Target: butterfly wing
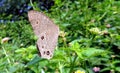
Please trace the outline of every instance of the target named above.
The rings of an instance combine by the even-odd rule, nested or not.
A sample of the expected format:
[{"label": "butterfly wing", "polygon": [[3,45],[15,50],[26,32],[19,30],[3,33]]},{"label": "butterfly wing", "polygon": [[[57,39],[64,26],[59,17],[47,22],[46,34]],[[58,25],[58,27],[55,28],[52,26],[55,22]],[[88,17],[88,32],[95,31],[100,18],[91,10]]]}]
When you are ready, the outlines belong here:
[{"label": "butterfly wing", "polygon": [[37,46],[40,52],[41,57],[44,58],[50,59],[53,55],[54,51],[54,49],[56,46],[59,33],[59,27],[52,22],[48,17],[41,13],[36,11],[32,11],[28,12],[28,17],[31,24],[35,33],[38,38],[37,42]]},{"label": "butterfly wing", "polygon": [[44,17],[41,12],[39,12],[32,10],[33,11],[29,11],[28,14],[28,18],[33,28],[33,30],[36,36],[39,37],[40,33],[41,33],[46,29],[47,25],[43,23],[45,22],[44,21],[43,17]]}]

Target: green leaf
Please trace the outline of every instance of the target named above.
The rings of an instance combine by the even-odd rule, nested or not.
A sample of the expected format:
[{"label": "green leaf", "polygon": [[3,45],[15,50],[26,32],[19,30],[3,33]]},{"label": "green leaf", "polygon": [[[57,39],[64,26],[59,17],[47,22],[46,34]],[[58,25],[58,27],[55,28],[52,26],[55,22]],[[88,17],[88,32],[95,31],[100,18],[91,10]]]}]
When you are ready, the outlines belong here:
[{"label": "green leaf", "polygon": [[14,67],[16,66],[11,66],[13,67],[10,67],[9,72],[13,73],[19,68]]},{"label": "green leaf", "polygon": [[112,69],[109,68],[107,67],[99,71],[102,72],[107,71]]},{"label": "green leaf", "polygon": [[119,64],[120,62],[119,60],[116,60],[111,63],[113,64]]},{"label": "green leaf", "polygon": [[[87,48],[85,49],[81,52],[84,56],[89,57],[94,57],[95,56],[107,54],[107,52],[105,50],[92,48]],[[106,52],[106,53],[105,54],[105,52]]]},{"label": "green leaf", "polygon": [[31,61],[26,64],[26,66],[34,65],[35,64],[39,62],[40,61],[44,61],[45,59],[40,58],[38,55],[34,57]]},{"label": "green leaf", "polygon": [[115,67],[115,70],[120,72],[120,67]]}]

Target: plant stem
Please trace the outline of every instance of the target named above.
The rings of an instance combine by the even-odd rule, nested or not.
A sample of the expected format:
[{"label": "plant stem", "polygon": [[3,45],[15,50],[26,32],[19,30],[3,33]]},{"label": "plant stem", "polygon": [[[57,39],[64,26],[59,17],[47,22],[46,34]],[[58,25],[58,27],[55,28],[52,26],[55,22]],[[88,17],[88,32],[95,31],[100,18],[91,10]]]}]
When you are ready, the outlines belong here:
[{"label": "plant stem", "polygon": [[2,47],[5,55],[7,58],[8,63],[11,63],[9,58],[8,57],[7,53],[4,47]]},{"label": "plant stem", "polygon": [[32,2],[32,0],[30,0],[30,3],[34,10],[35,10],[35,8]]},{"label": "plant stem", "polygon": [[71,64],[70,72],[68,73],[72,73],[74,66],[74,64],[77,58],[77,57],[76,53],[73,61]]}]

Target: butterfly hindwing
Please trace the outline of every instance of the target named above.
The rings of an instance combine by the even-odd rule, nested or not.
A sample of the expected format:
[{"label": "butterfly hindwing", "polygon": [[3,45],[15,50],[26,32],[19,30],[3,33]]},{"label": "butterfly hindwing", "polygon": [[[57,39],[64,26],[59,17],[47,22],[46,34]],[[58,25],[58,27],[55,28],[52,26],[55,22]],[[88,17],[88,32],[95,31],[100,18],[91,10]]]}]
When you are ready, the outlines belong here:
[{"label": "butterfly hindwing", "polygon": [[56,47],[58,37],[59,33],[59,27],[52,22],[49,18],[42,13],[37,11],[32,11],[34,10],[28,12],[28,17],[31,24],[33,28],[33,30],[35,34],[38,38],[37,42],[37,46],[40,52],[41,57],[44,58],[50,59],[53,55],[55,47]]}]

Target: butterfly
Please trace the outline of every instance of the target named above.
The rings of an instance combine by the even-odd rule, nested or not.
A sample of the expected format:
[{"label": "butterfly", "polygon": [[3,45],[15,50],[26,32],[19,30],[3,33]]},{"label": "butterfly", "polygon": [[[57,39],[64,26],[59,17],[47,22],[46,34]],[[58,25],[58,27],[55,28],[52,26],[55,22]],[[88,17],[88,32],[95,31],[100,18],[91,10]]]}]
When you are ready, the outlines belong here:
[{"label": "butterfly", "polygon": [[32,26],[33,30],[35,34],[38,38],[37,43],[36,42],[39,52],[40,52],[40,56],[43,58],[50,59],[53,57],[54,50],[57,44],[57,42],[59,34],[59,27],[53,23],[53,21],[48,17],[41,12],[36,11],[32,10],[28,12],[28,18]]}]

